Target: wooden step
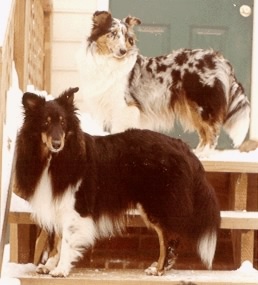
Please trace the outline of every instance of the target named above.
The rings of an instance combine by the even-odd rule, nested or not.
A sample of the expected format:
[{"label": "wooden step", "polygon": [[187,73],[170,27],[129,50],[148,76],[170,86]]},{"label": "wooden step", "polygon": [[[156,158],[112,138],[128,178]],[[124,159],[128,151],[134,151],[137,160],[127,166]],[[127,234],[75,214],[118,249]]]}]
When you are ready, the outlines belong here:
[{"label": "wooden step", "polygon": [[[250,230],[258,230],[258,212],[250,211],[221,211],[221,229],[229,229]],[[36,223],[31,219],[31,214],[27,212],[9,212],[9,223],[20,224],[32,224]],[[129,212],[128,216],[127,225],[130,227],[146,227],[141,217],[136,210]]]},{"label": "wooden step", "polygon": [[[220,212],[221,218],[221,223],[220,228],[225,229],[251,230],[258,230],[258,212],[250,211],[222,211]],[[140,227],[145,225],[143,221],[137,211],[131,211],[128,216],[128,226],[135,227]]]},{"label": "wooden step", "polygon": [[48,284],[63,285],[94,285],[116,285],[120,284],[125,285],[147,285],[164,284],[191,285],[197,284],[208,285],[206,284],[220,285],[224,284],[241,285],[246,284],[257,285],[258,279],[258,272],[240,272],[239,270],[233,271],[213,271],[179,270],[172,270],[168,272],[163,276],[158,277],[156,276],[146,276],[143,270],[104,270],[82,269],[74,269],[68,278],[55,278],[45,275],[40,275],[33,273],[27,275],[20,278],[21,285],[44,285]]},{"label": "wooden step", "polygon": [[251,230],[258,230],[258,212],[248,211],[221,211],[221,228],[226,229]]},{"label": "wooden step", "polygon": [[[234,257],[237,261],[235,265],[239,266],[243,261],[248,260],[253,263],[254,261],[254,231],[258,229],[258,212],[236,211],[221,211],[221,229],[230,229],[234,230],[234,239],[232,239],[234,252]],[[21,224],[25,225],[34,223],[30,216],[30,213],[10,212],[9,215],[9,219],[11,235],[10,236],[11,253],[11,257],[12,262],[20,262],[19,256],[19,248],[21,248],[20,241],[18,244],[18,225]],[[45,249],[45,245],[47,240],[47,236],[46,232],[42,231],[38,237],[35,245],[31,245],[35,247],[34,256],[34,262],[36,265],[39,261],[42,253]],[[144,227],[145,225],[141,217],[137,211],[130,211],[127,216],[127,227]],[[26,243],[25,246],[29,246]]]}]

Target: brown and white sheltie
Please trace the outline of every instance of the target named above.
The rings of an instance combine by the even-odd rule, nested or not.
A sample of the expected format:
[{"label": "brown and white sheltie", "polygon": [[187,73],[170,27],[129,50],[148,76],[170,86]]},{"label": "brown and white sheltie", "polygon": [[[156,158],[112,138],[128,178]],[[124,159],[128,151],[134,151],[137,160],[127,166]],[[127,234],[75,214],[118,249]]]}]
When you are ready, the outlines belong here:
[{"label": "brown and white sheltie", "polygon": [[93,25],[90,36],[87,38],[86,45],[81,51],[78,56],[79,69],[86,108],[92,116],[104,129],[114,133],[133,127],[158,131],[168,131],[173,129],[175,119],[179,120],[185,131],[197,131],[199,138],[198,150],[204,152],[216,147],[219,134],[222,126],[233,142],[233,146],[238,147],[244,140],[249,129],[250,111],[249,102],[240,83],[236,79],[232,66],[221,54],[212,50],[194,49],[179,49],[167,55],[148,58],[139,54],[135,42],[134,26],[140,24],[140,20],[134,17],[129,16],[122,20],[114,18],[108,11],[97,11],[93,16]]},{"label": "brown and white sheltie", "polygon": [[81,130],[74,103],[74,94],[79,88],[74,88],[66,91],[56,99],[48,101],[41,97],[32,93],[24,93],[22,101],[24,108],[24,122],[19,132],[16,144],[17,158],[15,165],[16,186],[19,190],[19,195],[29,201],[33,210],[33,216],[39,225],[51,233],[56,233],[60,238],[60,246],[56,255],[52,257],[43,265],[38,265],[37,272],[54,276],[64,277],[68,275],[74,262],[79,259],[88,248],[94,245],[96,240],[122,233],[126,227],[125,217],[129,210],[137,209],[148,226],[157,232],[160,245],[160,254],[157,264],[147,269],[146,273],[152,275],[162,275],[166,269],[172,267],[171,254],[171,241],[175,235],[186,236],[193,241],[201,259],[207,268],[211,268],[216,247],[217,233],[220,223],[220,214],[217,200],[213,189],[206,179],[204,170],[199,160],[182,141],[148,130],[128,130],[122,133],[105,136],[91,136]]}]

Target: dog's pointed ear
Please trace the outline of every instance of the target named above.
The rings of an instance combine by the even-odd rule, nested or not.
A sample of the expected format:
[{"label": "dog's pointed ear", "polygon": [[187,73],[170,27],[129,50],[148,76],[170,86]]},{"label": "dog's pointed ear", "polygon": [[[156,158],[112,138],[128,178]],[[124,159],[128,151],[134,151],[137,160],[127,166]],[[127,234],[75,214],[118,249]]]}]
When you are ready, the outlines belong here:
[{"label": "dog's pointed ear", "polygon": [[22,99],[22,103],[24,107],[25,111],[32,111],[36,109],[39,106],[45,103],[45,98],[42,97],[30,92],[26,92],[25,94],[24,92]]},{"label": "dog's pointed ear", "polygon": [[141,20],[138,18],[130,16],[127,16],[127,17],[123,19],[123,23],[124,22],[130,26],[131,27],[133,27],[137,25],[141,24]]},{"label": "dog's pointed ear", "polygon": [[73,105],[74,103],[74,93],[78,92],[79,88],[77,87],[73,88],[70,88],[62,93],[62,95],[58,98],[60,103],[63,104],[68,105],[66,104],[70,105]]},{"label": "dog's pointed ear", "polygon": [[94,27],[109,27],[111,25],[112,21],[112,17],[110,13],[106,11],[96,11],[93,15],[93,21]]}]

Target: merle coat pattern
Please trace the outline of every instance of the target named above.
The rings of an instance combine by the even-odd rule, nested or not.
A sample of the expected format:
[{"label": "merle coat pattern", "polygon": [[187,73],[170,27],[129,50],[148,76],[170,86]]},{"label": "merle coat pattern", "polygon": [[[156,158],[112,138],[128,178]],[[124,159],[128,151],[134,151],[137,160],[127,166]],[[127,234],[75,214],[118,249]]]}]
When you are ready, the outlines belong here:
[{"label": "merle coat pattern", "polygon": [[198,151],[205,152],[216,147],[218,138],[222,127],[230,137],[234,147],[238,147],[244,140],[248,131],[250,118],[250,108],[248,99],[241,84],[237,81],[231,64],[220,53],[213,50],[193,49],[182,49],[176,50],[169,54],[150,58],[138,53],[133,27],[141,23],[139,19],[129,16],[122,20],[113,18],[109,12],[97,11],[93,16],[93,25],[91,33],[87,40],[84,48],[79,55],[79,69],[81,77],[81,86],[84,91],[84,99],[86,103],[86,108],[105,130],[115,133],[133,127],[167,132],[172,129],[177,118],[185,131],[197,131],[199,138]]}]

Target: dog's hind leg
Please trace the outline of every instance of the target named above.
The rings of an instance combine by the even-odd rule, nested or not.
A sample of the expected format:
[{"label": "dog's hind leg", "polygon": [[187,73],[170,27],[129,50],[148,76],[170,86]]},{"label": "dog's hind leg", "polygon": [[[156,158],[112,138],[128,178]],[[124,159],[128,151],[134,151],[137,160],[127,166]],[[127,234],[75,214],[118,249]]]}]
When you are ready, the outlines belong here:
[{"label": "dog's hind leg", "polygon": [[176,253],[176,249],[177,249],[179,244],[179,240],[177,239],[173,239],[169,241],[167,249],[167,252],[165,266],[165,271],[168,271],[173,268],[174,265],[176,261],[178,254]]},{"label": "dog's hind leg", "polygon": [[150,221],[142,206],[138,203],[137,207],[146,225],[151,228],[155,230],[158,236],[159,244],[159,257],[158,262],[154,262],[151,266],[146,269],[145,272],[148,275],[158,275],[160,276],[164,274],[165,269],[171,269],[171,268],[175,262],[175,258],[172,262],[171,249],[171,245],[169,242],[168,237],[165,230],[162,228],[158,222]]},{"label": "dog's hind leg", "polygon": [[151,266],[146,269],[145,272],[148,275],[156,275],[160,276],[164,274],[165,271],[168,271],[173,268],[177,258],[177,253],[176,255],[175,251],[178,245],[178,240],[168,240],[166,235],[162,229],[158,226],[153,225],[152,228],[157,232],[159,240],[160,249],[160,253],[158,261],[151,264]]},{"label": "dog's hind leg", "polygon": [[220,131],[220,123],[211,125],[203,122],[197,125],[196,126],[197,131],[199,138],[199,143],[197,147],[194,151],[196,155],[200,157],[204,157],[209,154],[212,150],[216,148],[219,135]]},{"label": "dog's hind leg", "polygon": [[166,261],[167,259],[167,253],[168,241],[163,231],[159,226],[160,225],[151,224],[151,226],[156,232],[158,236],[160,249],[158,250],[160,250],[158,262],[154,262],[151,266],[146,269],[145,272],[148,275],[158,275],[160,276],[164,274]]}]

